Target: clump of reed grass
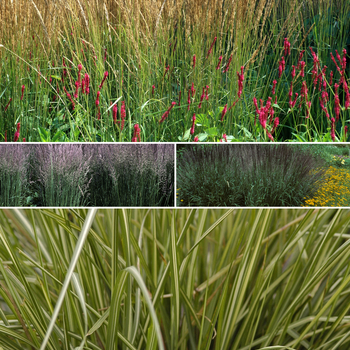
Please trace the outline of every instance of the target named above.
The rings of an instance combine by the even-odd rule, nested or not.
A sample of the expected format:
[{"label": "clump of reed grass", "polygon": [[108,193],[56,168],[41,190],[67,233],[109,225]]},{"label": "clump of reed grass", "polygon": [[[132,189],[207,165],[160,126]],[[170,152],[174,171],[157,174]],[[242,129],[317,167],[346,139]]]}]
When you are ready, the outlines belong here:
[{"label": "clump of reed grass", "polygon": [[26,204],[26,195],[28,188],[29,153],[28,149],[24,148],[19,145],[0,145],[0,206],[8,207],[10,206],[14,207],[18,206],[22,206]]},{"label": "clump of reed grass", "polygon": [[305,203],[305,196],[311,196],[318,191],[321,184],[325,170],[323,167],[324,163],[321,158],[317,158],[308,149],[308,145],[287,145],[283,144],[269,145],[261,144],[257,145],[251,144],[234,145],[193,145],[182,148],[177,164],[177,188],[178,204],[184,206],[299,206]]}]

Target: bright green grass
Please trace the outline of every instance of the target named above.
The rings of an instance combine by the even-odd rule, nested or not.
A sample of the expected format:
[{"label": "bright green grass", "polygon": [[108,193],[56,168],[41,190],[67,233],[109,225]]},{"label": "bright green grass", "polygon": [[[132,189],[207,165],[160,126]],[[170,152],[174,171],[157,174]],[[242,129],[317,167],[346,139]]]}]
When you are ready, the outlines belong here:
[{"label": "bright green grass", "polygon": [[246,349],[329,349],[348,350],[350,337],[349,320],[350,247],[349,242],[350,214],[347,210],[90,210],[1,210],[0,215],[0,343],[4,349],[40,349],[46,333],[49,341],[46,349],[205,349],[229,350]]}]

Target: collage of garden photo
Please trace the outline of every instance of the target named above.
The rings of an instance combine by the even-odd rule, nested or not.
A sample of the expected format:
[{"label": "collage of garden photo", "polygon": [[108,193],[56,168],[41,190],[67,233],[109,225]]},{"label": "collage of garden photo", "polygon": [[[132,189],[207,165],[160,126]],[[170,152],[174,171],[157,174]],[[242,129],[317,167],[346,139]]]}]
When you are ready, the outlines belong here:
[{"label": "collage of garden photo", "polygon": [[0,0],[0,350],[350,350],[350,0]]}]

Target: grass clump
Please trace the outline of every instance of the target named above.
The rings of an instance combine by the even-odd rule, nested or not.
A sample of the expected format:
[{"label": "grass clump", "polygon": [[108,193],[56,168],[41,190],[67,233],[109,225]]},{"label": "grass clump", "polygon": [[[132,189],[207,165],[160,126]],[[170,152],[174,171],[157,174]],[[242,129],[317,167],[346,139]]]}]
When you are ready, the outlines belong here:
[{"label": "grass clump", "polygon": [[29,185],[28,177],[29,165],[29,151],[19,145],[0,145],[0,206],[21,206],[26,204],[26,200],[25,195]]},{"label": "grass clump", "polygon": [[[0,199],[5,206],[24,206],[55,207],[112,206],[174,206],[174,146],[167,144],[94,145],[64,144],[27,144],[17,145],[13,144],[4,146],[4,152],[0,155],[1,165]],[[19,162],[17,167],[14,162]]]},{"label": "grass clump", "polygon": [[[350,216],[348,210],[261,209],[231,210],[224,209],[176,210],[123,210],[99,209],[93,220],[87,221],[93,209],[66,210],[39,209],[35,210],[0,210],[0,336],[2,348],[18,350],[39,349],[46,334],[60,295],[64,297],[46,348],[52,350],[60,349],[63,343],[67,349],[82,347],[90,349],[212,349],[228,350],[257,349],[328,349],[345,350],[349,348],[349,324],[350,246],[349,242]],[[62,290],[68,267],[74,260],[76,263],[73,276],[63,294]],[[89,233],[81,248],[77,249],[80,235]]]},{"label": "grass clump", "polygon": [[182,206],[301,206],[305,201],[305,196],[311,196],[317,191],[324,176],[324,163],[321,158],[315,157],[308,149],[308,145],[287,145],[279,144],[273,145],[236,144],[232,145],[198,145],[184,146],[178,159],[177,168],[177,188],[178,204]]}]

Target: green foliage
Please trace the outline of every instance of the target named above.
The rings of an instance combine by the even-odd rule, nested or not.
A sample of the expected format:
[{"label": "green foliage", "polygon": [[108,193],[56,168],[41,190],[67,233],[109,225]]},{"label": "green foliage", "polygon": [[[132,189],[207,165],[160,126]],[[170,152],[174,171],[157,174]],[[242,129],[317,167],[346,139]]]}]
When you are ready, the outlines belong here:
[{"label": "green foliage", "polygon": [[303,204],[306,196],[311,196],[318,190],[325,171],[322,159],[315,156],[308,149],[308,145],[289,145],[285,144],[269,145],[255,145],[251,144],[239,145],[226,145],[207,145],[200,147],[196,145],[188,146],[186,150],[182,149],[182,153],[177,162],[177,186],[178,204],[182,206],[299,206]]},{"label": "green foliage", "polygon": [[[350,254],[349,241],[350,215],[348,210],[268,210],[264,209],[236,210],[187,210],[123,210],[99,209],[91,222],[87,223],[90,214],[86,209],[72,210],[37,209],[33,210],[0,210],[0,338],[3,349],[24,350],[39,349],[47,333],[50,320],[54,322],[46,350],[83,348],[90,349],[199,349],[230,350],[253,349],[326,349],[347,350],[349,346],[349,312]],[[68,268],[73,262],[77,263],[70,283],[64,283]],[[56,319],[52,318],[60,296],[65,297]],[[88,236],[79,247],[78,239],[83,235]]]}]

